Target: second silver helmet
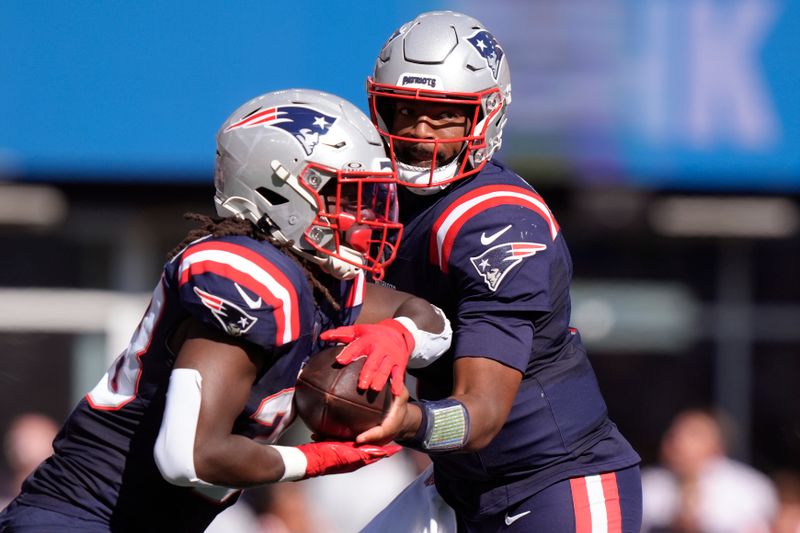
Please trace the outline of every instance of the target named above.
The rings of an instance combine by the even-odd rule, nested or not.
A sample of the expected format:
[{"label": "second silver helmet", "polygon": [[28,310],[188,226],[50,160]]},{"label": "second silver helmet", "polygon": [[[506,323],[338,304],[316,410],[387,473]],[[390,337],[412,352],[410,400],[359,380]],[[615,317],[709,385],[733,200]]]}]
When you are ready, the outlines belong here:
[{"label": "second silver helmet", "polygon": [[290,243],[295,252],[317,263],[330,274],[343,279],[355,276],[360,268],[381,277],[384,268],[392,259],[403,228],[397,221],[396,178],[378,133],[364,114],[346,100],[324,92],[302,89],[291,89],[264,94],[240,106],[224,123],[218,131],[215,179],[216,190],[215,203],[219,216],[249,219],[280,243]]}]

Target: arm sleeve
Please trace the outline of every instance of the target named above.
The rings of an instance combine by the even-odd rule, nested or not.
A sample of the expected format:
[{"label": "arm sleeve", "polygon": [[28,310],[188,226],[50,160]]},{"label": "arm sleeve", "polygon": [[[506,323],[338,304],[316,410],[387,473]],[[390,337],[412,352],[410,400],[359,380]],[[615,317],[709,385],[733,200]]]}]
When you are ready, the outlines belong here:
[{"label": "arm sleeve", "polygon": [[473,356],[489,357],[524,373],[531,357],[534,332],[532,317],[536,314],[553,310],[552,273],[560,256],[557,244],[560,235],[553,233],[546,220],[538,213],[523,206],[513,205],[499,205],[477,213],[464,224],[454,241],[448,264],[450,280],[459,299],[454,357]]}]

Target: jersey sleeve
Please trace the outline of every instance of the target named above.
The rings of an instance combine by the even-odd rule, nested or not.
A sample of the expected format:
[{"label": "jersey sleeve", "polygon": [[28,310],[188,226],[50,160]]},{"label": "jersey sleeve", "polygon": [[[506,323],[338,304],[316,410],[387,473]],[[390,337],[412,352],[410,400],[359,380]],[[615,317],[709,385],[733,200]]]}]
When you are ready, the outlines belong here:
[{"label": "jersey sleeve", "polygon": [[565,274],[570,267],[564,257],[558,224],[541,198],[528,188],[504,185],[483,187],[463,196],[439,217],[431,235],[431,256],[434,263],[448,278],[458,296],[455,356],[489,356],[523,372],[530,358],[534,332],[530,317],[535,313],[552,311],[557,295],[553,294],[554,278]]},{"label": "jersey sleeve", "polygon": [[560,252],[558,227],[543,202],[540,209],[514,203],[504,203],[497,205],[478,205],[479,209],[471,215],[467,214],[447,226],[436,228],[432,238],[432,245],[437,247],[432,254],[440,269],[448,275],[460,296],[459,309],[470,312],[481,311],[549,311],[552,307],[550,289],[555,270],[568,268]]},{"label": "jersey sleeve", "polygon": [[231,240],[216,240],[212,239],[195,243],[187,248],[181,255],[176,273],[180,302],[191,315],[235,337],[241,337],[268,350],[282,346],[297,340],[301,334],[300,306],[301,298],[297,290],[303,286],[284,265],[276,266],[276,258],[270,258],[256,247],[249,244],[247,239]]},{"label": "jersey sleeve", "polygon": [[525,373],[530,359],[534,332],[533,324],[527,317],[512,313],[482,313],[466,313],[460,314],[458,326],[455,331],[455,357],[474,356],[485,356]]}]

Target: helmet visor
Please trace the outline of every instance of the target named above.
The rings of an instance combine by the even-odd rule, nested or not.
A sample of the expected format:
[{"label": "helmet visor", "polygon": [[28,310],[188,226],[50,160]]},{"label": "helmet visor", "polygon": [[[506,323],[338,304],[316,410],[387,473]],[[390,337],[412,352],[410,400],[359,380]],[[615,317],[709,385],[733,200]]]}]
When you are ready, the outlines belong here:
[{"label": "helmet visor", "polygon": [[396,174],[393,170],[373,171],[354,169],[339,170],[312,163],[300,174],[300,182],[317,200],[317,215],[305,234],[306,240],[320,253],[333,256],[370,272],[378,279],[382,277],[385,267],[393,261],[402,235],[402,225],[398,221],[397,186]]}]

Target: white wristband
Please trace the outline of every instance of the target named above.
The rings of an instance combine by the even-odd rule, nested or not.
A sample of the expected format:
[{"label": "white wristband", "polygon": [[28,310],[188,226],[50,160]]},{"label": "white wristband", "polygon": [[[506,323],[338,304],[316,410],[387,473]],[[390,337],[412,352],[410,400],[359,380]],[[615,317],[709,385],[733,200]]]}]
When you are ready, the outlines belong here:
[{"label": "white wristband", "polygon": [[449,349],[452,337],[452,329],[449,321],[441,309],[433,305],[436,312],[442,317],[444,324],[443,330],[439,333],[432,333],[419,329],[412,319],[403,316],[393,318],[404,326],[412,335],[415,342],[415,346],[408,362],[407,367],[413,369],[417,369],[426,367],[434,362]]},{"label": "white wristband", "polygon": [[307,459],[304,453],[299,448],[288,446],[280,446],[272,445],[271,447],[279,453],[284,463],[284,475],[277,481],[281,482],[286,481],[295,481],[305,478],[307,467]]}]

